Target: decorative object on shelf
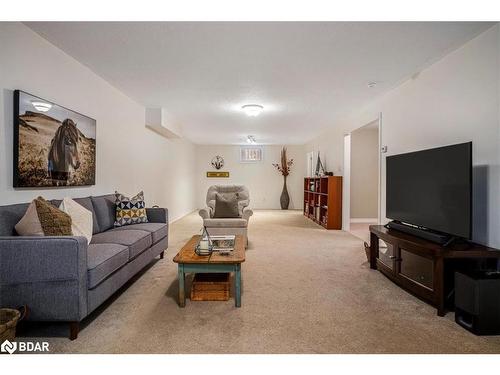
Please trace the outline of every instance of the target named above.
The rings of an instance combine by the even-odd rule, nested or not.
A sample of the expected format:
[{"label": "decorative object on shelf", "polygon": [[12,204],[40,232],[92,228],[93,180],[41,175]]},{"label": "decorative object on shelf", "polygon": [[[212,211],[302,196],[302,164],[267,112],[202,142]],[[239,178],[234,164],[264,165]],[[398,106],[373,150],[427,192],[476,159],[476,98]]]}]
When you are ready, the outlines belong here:
[{"label": "decorative object on shelf", "polygon": [[224,160],[222,156],[218,155],[217,155],[212,159],[211,164],[215,169],[220,170],[224,165]]},{"label": "decorative object on shelf", "polygon": [[14,95],[14,118],[13,187],[79,186],[95,185],[96,147],[96,120],[83,115],[19,90],[15,90]]},{"label": "decorative object on shelf", "polygon": [[288,209],[290,200],[289,195],[287,189],[286,181],[291,169],[291,167],[293,164],[293,159],[287,159],[286,151],[286,147],[284,146],[281,151],[281,157],[280,164],[273,163],[273,165],[282,175],[284,179],[283,188],[280,198],[281,209]]},{"label": "decorative object on shelf", "polygon": [[230,175],[229,172],[221,172],[207,171],[206,174],[207,178],[229,178]]},{"label": "decorative object on shelf", "polygon": [[198,255],[203,256],[207,256],[211,254],[213,250],[213,247],[210,235],[209,235],[207,230],[205,226],[204,226],[202,230],[202,234],[198,243],[195,247],[195,253]]},{"label": "decorative object on shelf", "polygon": [[315,173],[315,176],[320,176],[325,175],[325,170],[323,165],[321,161],[320,154],[318,151],[317,158]]}]

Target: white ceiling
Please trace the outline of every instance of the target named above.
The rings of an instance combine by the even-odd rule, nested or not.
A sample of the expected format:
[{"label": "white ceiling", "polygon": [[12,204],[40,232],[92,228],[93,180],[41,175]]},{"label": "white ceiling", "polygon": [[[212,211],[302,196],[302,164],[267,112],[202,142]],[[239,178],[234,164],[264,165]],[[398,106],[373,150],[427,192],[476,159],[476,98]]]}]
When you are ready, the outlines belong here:
[{"label": "white ceiling", "polygon": [[[336,118],[364,106],[371,100],[490,27],[491,23],[467,22],[408,22],[319,22],[315,23],[295,22],[249,22],[245,23],[199,22],[42,22],[26,24],[32,29],[101,76],[130,97],[147,107],[164,107],[174,124],[181,127],[185,137],[199,144],[242,144],[248,135],[254,135],[260,144],[301,144],[311,139],[333,124]],[[248,118],[239,109],[246,103],[259,103],[266,108],[258,118]],[[367,88],[368,81],[380,82],[375,88]]]}]

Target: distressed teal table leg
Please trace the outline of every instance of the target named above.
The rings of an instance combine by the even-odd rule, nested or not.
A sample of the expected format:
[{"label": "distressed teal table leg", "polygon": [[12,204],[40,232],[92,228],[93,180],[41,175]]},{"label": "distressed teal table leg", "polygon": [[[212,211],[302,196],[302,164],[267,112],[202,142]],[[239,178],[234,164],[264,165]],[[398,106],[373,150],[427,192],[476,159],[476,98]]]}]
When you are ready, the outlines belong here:
[{"label": "distressed teal table leg", "polygon": [[236,266],[235,264],[235,306],[237,307],[241,307],[241,264],[237,264]]},{"label": "distressed teal table leg", "polygon": [[178,265],[179,291],[179,306],[181,307],[185,307],[185,282],[184,265],[180,263]]}]

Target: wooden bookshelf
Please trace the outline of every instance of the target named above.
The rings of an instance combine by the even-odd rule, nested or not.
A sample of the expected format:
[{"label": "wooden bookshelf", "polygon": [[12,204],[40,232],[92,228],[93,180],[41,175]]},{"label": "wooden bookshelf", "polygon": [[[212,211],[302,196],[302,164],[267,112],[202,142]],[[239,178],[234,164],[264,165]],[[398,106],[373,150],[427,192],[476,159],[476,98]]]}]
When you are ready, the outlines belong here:
[{"label": "wooden bookshelf", "polygon": [[342,176],[326,176],[324,177],[318,177],[304,178],[304,202],[303,211],[305,216],[327,229],[335,229],[340,230],[342,227]]}]

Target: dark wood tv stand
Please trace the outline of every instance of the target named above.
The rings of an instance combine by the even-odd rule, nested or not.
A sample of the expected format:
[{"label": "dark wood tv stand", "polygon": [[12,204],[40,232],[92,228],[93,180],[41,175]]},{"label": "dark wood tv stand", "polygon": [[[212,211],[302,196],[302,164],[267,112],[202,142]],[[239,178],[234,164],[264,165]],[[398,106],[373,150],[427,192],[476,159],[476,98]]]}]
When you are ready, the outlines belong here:
[{"label": "dark wood tv stand", "polygon": [[[378,270],[398,285],[425,301],[436,307],[438,316],[444,316],[448,308],[453,308],[454,272],[479,268],[490,259],[500,259],[500,250],[489,248],[485,246],[474,244],[456,244],[445,247],[409,234],[386,228],[381,225],[370,225],[370,268]],[[379,239],[387,243],[387,250],[383,251],[379,250]]]}]

